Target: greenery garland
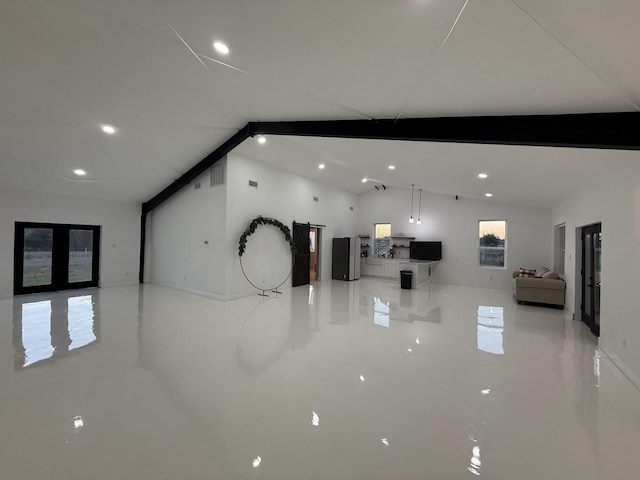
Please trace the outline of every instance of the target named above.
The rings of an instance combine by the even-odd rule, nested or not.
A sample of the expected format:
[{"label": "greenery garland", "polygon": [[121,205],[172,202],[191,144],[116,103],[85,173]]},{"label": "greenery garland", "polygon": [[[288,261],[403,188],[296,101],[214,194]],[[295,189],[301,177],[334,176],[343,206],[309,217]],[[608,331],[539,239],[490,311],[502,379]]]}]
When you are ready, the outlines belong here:
[{"label": "greenery garland", "polygon": [[275,219],[267,217],[257,216],[259,217],[254,218],[242,234],[239,241],[239,256],[242,257],[246,249],[246,244],[249,236],[255,232],[258,226],[263,225],[270,225],[279,228],[283,234],[290,247],[292,254],[295,254],[296,248],[289,227]]}]

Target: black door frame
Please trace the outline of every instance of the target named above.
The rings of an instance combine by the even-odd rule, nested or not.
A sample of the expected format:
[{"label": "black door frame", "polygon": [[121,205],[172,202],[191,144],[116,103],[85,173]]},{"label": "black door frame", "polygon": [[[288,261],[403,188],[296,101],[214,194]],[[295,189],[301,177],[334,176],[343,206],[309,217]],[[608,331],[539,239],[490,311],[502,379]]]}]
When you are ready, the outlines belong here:
[{"label": "black door frame", "polygon": [[[596,309],[600,302],[596,300],[596,289],[600,287],[595,284],[594,272],[595,268],[595,243],[593,240],[595,235],[601,233],[601,224],[598,223],[582,227],[581,232],[582,261],[581,272],[581,321],[587,325],[594,335],[599,336],[600,332],[600,325],[595,320]],[[586,235],[591,235],[591,248],[587,249],[585,243],[585,239]],[[587,269],[587,261],[589,263],[592,276],[587,277],[585,273]],[[585,307],[589,301],[591,315],[587,314]],[[589,287],[591,290],[591,295],[586,295]],[[589,250],[590,254],[587,259],[587,250]]]},{"label": "black door frame", "polygon": [[[94,287],[99,287],[100,241],[100,226],[90,225],[41,223],[33,222],[15,222],[14,251],[14,295],[46,292]],[[23,285],[24,249],[24,232],[26,228],[43,228],[52,230],[52,251],[51,284],[25,287]],[[93,232],[92,278],[90,281],[69,283],[68,279],[69,267],[69,230],[89,230]]]}]

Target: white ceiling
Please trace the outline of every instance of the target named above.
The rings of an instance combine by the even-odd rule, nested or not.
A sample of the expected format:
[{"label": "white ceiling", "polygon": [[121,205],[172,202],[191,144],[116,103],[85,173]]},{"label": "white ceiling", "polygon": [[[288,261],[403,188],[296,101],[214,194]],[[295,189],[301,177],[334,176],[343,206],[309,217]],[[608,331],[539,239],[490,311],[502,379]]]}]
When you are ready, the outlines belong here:
[{"label": "white ceiling", "polygon": [[[1,0],[0,15],[0,186],[141,202],[150,198],[251,120],[279,120],[420,117],[452,115],[564,113],[636,110],[640,100],[640,29],[640,3],[635,0],[395,0],[215,0]],[[343,184],[349,170],[357,180],[364,174],[400,187],[414,182],[429,190],[473,196],[483,194],[474,177],[480,167],[489,171],[494,200],[533,204],[548,203],[533,191],[521,192],[522,184],[533,178],[549,181],[549,194],[597,179],[605,169],[605,160],[638,158],[634,152],[579,152],[545,148],[367,142],[346,140],[273,138],[261,152],[244,144],[245,153],[302,174],[303,165],[317,163],[317,155],[326,156],[345,172],[323,180],[355,191],[363,187]],[[224,40],[232,50],[228,57],[220,57],[210,46],[214,39]],[[73,168],[85,168],[89,182],[71,182]],[[98,127],[106,122],[119,128],[117,135],[105,136]],[[399,167],[394,178],[384,170],[390,157]]]}]

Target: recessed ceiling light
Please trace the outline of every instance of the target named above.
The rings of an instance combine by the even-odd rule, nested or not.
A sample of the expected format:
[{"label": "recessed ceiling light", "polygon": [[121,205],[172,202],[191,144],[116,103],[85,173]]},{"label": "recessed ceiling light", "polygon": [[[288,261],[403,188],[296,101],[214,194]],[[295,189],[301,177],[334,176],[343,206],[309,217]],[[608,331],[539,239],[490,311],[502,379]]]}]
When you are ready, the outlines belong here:
[{"label": "recessed ceiling light", "polygon": [[485,196],[487,197],[491,197],[494,195],[491,193],[485,193]]},{"label": "recessed ceiling light", "polygon": [[388,168],[390,170],[394,170],[396,167],[393,165],[389,165]]},{"label": "recessed ceiling light", "polygon": [[322,163],[318,165],[318,168],[322,170],[323,169],[325,168],[325,164],[323,163]]},{"label": "recessed ceiling light", "polygon": [[367,183],[368,179],[365,177],[363,178],[362,179],[362,183]]},{"label": "recessed ceiling light", "polygon": [[86,175],[86,171],[82,169],[76,169],[72,172],[75,172],[73,173],[79,176],[83,176]]},{"label": "recessed ceiling light", "polygon": [[213,46],[216,51],[217,52],[222,55],[228,55],[230,51],[228,46],[224,43],[220,41],[214,41]]},{"label": "recessed ceiling light", "polygon": [[265,136],[263,135],[259,135],[257,138],[258,143],[263,144],[265,144],[267,140]]},{"label": "recessed ceiling light", "polygon": [[478,173],[478,178],[483,179],[484,179],[488,178],[488,174],[484,173],[480,173],[479,175]]},{"label": "recessed ceiling light", "polygon": [[103,125],[101,128],[103,132],[107,134],[112,135],[116,133],[116,128],[111,125]]}]

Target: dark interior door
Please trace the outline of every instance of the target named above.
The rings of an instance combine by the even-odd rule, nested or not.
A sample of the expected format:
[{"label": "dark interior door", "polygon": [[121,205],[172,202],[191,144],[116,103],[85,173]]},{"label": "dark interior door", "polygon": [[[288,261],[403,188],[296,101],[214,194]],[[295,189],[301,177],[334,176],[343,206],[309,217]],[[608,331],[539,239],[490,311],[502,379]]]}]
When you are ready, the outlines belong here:
[{"label": "dark interior door", "polygon": [[600,299],[601,281],[600,277],[601,265],[601,224],[596,224],[583,228],[582,233],[582,296],[581,313],[582,320],[591,330],[597,336],[599,336],[600,330]]},{"label": "dark interior door", "polygon": [[15,227],[14,262],[14,294],[20,294],[44,292],[78,288],[97,287],[99,282],[99,261],[100,227],[96,226],[16,222]]},{"label": "dark interior door", "polygon": [[292,286],[306,285],[310,283],[310,224],[303,224],[294,222],[293,227],[293,238],[296,249],[296,253],[294,258],[294,262],[292,276]]}]

